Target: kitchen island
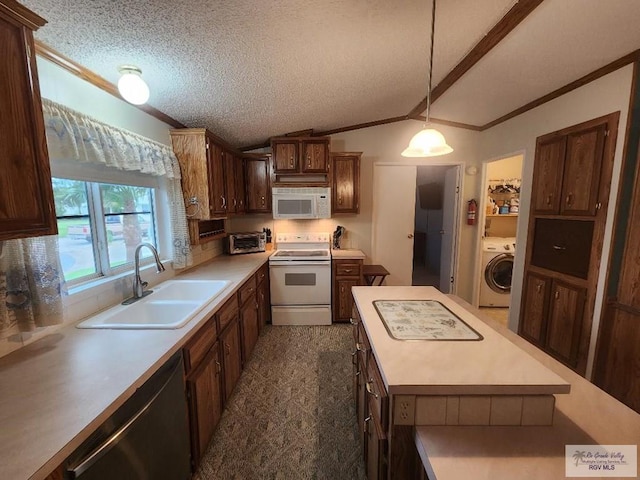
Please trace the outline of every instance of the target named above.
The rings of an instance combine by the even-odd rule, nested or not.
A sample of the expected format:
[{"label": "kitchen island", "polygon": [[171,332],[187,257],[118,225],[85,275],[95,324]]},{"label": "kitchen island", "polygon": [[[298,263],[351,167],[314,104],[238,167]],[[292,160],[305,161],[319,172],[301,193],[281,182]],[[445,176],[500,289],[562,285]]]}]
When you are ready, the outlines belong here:
[{"label": "kitchen island", "polygon": [[[369,478],[418,478],[425,466],[431,478],[475,478],[476,467],[481,468],[482,450],[491,454],[505,447],[504,458],[511,456],[508,447],[513,446],[513,453],[523,455],[522,463],[527,464],[527,434],[548,429],[570,433],[557,438],[574,438],[578,444],[587,442],[589,434],[571,436],[564,409],[559,415],[556,404],[577,406],[577,395],[569,395],[573,384],[589,396],[582,401],[588,405],[599,394],[609,396],[584,380],[591,390],[561,369],[549,368],[558,363],[545,355],[532,355],[534,348],[524,349],[477,317],[471,307],[458,299],[444,295],[431,287],[354,287],[354,382],[358,418]],[[433,340],[401,340],[393,336],[414,335],[421,329],[436,336]],[[615,413],[622,412],[626,420],[637,418],[636,414],[609,397]],[[435,318],[435,324],[422,320],[430,316]],[[535,441],[530,450],[531,455],[536,454]],[[552,476],[556,470],[542,469]],[[565,397],[574,397],[574,402],[564,401]],[[464,330],[460,335],[454,332],[459,328]],[[583,413],[582,422],[589,421]],[[629,435],[619,438],[629,441]],[[480,478],[510,478],[488,476]],[[574,431],[590,431],[579,428]]]}]

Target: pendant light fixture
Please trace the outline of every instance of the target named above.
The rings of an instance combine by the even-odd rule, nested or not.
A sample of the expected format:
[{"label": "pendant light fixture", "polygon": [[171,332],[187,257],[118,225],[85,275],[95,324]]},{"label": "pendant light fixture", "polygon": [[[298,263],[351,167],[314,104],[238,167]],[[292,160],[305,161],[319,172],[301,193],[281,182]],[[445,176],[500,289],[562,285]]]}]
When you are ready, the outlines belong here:
[{"label": "pendant light fixture", "polygon": [[428,127],[430,120],[431,94],[432,84],[433,56],[434,44],[435,17],[436,7],[436,0],[433,0],[432,5],[431,37],[428,84],[426,112],[426,119],[422,130],[413,136],[407,148],[400,154],[405,157],[426,157],[437,156],[450,153],[454,150],[446,143],[445,137],[438,130]]},{"label": "pendant light fixture", "polygon": [[121,76],[118,82],[118,89],[121,95],[126,101],[135,105],[141,105],[147,102],[150,93],[147,85],[141,77],[142,71],[137,67],[130,65],[124,65],[117,68],[121,75]]}]

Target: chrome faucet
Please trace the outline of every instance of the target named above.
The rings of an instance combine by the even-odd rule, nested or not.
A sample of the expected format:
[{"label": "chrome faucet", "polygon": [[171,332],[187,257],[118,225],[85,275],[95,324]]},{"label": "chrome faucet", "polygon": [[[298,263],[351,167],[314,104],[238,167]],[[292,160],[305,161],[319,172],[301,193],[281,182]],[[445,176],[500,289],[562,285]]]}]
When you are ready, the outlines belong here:
[{"label": "chrome faucet", "polygon": [[126,299],[123,303],[124,306],[135,302],[141,298],[152,293],[152,290],[143,290],[148,286],[148,282],[143,282],[140,275],[140,250],[144,247],[148,247],[153,254],[156,262],[157,273],[165,272],[165,268],[161,262],[156,248],[150,243],[145,242],[138,245],[135,251],[134,260],[135,270],[133,282],[133,297]]}]

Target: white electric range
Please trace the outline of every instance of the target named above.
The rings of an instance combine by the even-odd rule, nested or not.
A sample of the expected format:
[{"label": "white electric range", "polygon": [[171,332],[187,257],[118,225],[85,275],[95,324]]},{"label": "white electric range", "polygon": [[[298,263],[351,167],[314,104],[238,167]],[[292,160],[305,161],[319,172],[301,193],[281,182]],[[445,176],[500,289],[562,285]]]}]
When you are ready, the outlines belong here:
[{"label": "white electric range", "polygon": [[272,313],[272,325],[328,325],[332,324],[331,299],[331,268],[330,233],[284,233],[275,235],[276,250],[269,258]]}]

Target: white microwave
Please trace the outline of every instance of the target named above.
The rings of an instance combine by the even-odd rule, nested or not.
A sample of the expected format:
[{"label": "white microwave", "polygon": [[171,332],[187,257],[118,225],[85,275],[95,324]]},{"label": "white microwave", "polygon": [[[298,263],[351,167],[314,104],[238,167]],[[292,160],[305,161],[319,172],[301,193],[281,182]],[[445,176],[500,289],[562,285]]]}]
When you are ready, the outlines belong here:
[{"label": "white microwave", "polygon": [[273,215],[273,219],[319,219],[331,217],[331,189],[322,187],[272,187]]}]

